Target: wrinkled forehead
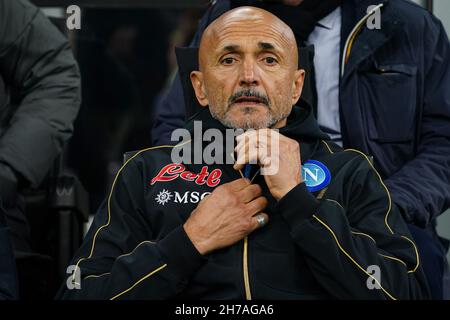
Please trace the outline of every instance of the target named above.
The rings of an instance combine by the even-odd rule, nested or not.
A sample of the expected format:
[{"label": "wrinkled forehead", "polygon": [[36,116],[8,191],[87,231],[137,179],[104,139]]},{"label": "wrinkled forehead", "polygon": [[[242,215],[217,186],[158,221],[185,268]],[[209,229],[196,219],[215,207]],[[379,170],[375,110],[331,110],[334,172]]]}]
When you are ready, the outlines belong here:
[{"label": "wrinkled forehead", "polygon": [[294,42],[285,35],[277,26],[260,22],[255,22],[240,21],[228,24],[219,32],[214,32],[210,40],[210,50],[221,51],[224,47],[235,44],[235,45],[256,47],[260,43],[271,43],[277,50],[289,50],[295,46],[295,40]]},{"label": "wrinkled forehead", "polygon": [[226,49],[238,46],[240,48],[269,49],[269,46],[263,47],[267,44],[273,47],[272,49],[288,54],[292,54],[297,52],[296,47],[297,47],[295,37],[291,29],[285,23],[275,16],[268,12],[260,9],[246,7],[225,14],[213,22],[204,32],[200,45],[200,59],[202,60],[202,54],[218,54]]}]

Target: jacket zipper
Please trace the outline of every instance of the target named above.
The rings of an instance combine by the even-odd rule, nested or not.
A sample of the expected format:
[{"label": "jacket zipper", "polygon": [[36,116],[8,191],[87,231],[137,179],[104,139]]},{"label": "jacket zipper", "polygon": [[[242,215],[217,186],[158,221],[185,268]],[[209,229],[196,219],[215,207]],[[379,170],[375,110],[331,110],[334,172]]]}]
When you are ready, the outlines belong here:
[{"label": "jacket zipper", "polygon": [[357,35],[361,29],[363,25],[371,15],[372,15],[383,6],[384,6],[383,2],[375,7],[370,11],[361,19],[358,22],[352,30],[346,40],[343,53],[342,55],[341,66],[341,77],[343,77],[345,70],[345,66],[347,62],[350,55],[351,49],[354,41]]},{"label": "jacket zipper", "polygon": [[[243,248],[243,275],[244,279],[245,295],[246,300],[252,300],[249,277],[248,256],[248,237],[247,235],[244,239]],[[252,183],[260,171],[258,170],[251,179],[250,182]],[[241,177],[245,177],[244,176],[241,170],[239,170]]]},{"label": "jacket zipper", "polygon": [[246,300],[252,300],[250,287],[249,278],[248,258],[248,239],[247,235],[244,239],[243,256],[243,270],[244,280],[245,292]]}]

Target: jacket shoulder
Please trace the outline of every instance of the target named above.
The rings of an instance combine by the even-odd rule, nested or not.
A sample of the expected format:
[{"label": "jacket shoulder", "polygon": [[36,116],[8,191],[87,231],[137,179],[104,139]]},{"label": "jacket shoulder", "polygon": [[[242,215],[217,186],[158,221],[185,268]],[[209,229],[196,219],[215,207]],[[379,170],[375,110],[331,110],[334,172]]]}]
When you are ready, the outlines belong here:
[{"label": "jacket shoulder", "polygon": [[16,39],[20,37],[28,26],[39,12],[38,8],[21,0],[0,0],[0,37],[1,41],[0,50],[0,54],[10,46]]},{"label": "jacket shoulder", "polygon": [[159,145],[150,147],[138,150],[126,152],[123,156],[123,164],[130,163],[138,164],[141,162],[155,162],[155,159],[159,159],[168,155],[169,157],[173,149],[177,149],[180,145]]},{"label": "jacket shoulder", "polygon": [[366,154],[359,150],[355,149],[344,149],[335,143],[331,141],[325,140],[320,140],[321,146],[316,154],[317,157],[322,160],[329,165],[333,170],[331,171],[340,171],[344,169],[348,172],[354,172],[354,171],[362,168],[369,169],[373,168],[372,161],[373,163],[372,157]]},{"label": "jacket shoulder", "polygon": [[441,24],[440,20],[425,8],[411,1],[407,0],[390,0],[389,5],[392,7],[393,11],[399,13],[403,21],[407,27],[416,30],[418,29],[424,31],[424,27],[427,28],[438,29]]}]

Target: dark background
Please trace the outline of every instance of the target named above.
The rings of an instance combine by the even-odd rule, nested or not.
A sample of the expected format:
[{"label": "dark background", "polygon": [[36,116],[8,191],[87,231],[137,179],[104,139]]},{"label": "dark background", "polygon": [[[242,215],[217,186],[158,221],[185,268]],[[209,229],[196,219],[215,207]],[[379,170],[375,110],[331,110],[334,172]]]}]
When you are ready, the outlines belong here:
[{"label": "dark background", "polygon": [[[65,152],[64,163],[67,170],[77,175],[89,194],[91,214],[95,212],[108,191],[116,172],[121,166],[123,153],[128,151],[142,149],[151,145],[151,130],[156,102],[164,95],[165,91],[176,71],[176,62],[173,47],[178,46],[187,46],[194,35],[198,21],[211,3],[204,0],[165,1],[155,0],[92,0],[88,1],[36,0],[32,3],[40,6],[63,33],[67,34],[72,44],[75,56],[79,64],[82,78],[82,104],[75,126],[75,132]],[[66,7],[74,4],[79,5],[81,10],[81,30],[66,30]]]}]

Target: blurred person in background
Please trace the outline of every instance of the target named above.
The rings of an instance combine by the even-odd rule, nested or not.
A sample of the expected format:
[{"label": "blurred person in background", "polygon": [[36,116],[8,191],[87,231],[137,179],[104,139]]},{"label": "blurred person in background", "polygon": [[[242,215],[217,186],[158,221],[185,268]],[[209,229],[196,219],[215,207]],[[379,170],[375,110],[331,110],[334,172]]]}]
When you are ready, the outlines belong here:
[{"label": "blurred person in background", "polygon": [[23,191],[28,188],[38,188],[44,181],[55,159],[62,151],[73,131],[73,124],[80,106],[80,76],[78,67],[67,39],[49,20],[39,9],[25,0],[0,0],[0,195],[5,211],[7,222],[11,230],[13,246],[17,257],[32,252],[33,248],[31,243],[29,226],[25,213],[26,209],[23,195]]},{"label": "blurred person in background", "polygon": [[[275,14],[293,29],[299,46],[315,45],[314,68],[309,70],[315,80],[315,92],[314,111],[321,129],[339,146],[358,149],[373,157],[374,163],[390,190],[394,201],[399,207],[419,247],[426,274],[435,299],[450,298],[450,277],[446,255],[449,241],[438,236],[435,229],[436,218],[450,206],[450,95],[450,47],[448,37],[439,19],[423,8],[409,1],[401,0],[376,1],[366,0],[282,0],[278,1],[236,0],[218,0],[213,3],[200,22],[198,31],[190,46],[198,47],[202,33],[209,24],[226,11],[241,5],[251,5],[263,8]],[[152,134],[154,145],[174,144],[170,139],[172,130],[184,126],[186,112],[182,83],[178,75],[166,95],[157,107]],[[370,29],[366,26],[371,14],[367,12],[370,5],[378,5],[381,16],[381,28]]]},{"label": "blurred person in background", "polygon": [[[69,166],[78,176],[89,193],[92,213],[96,210],[107,193],[116,172],[122,163],[123,152],[139,149],[152,143],[149,134],[154,102],[167,81],[168,74],[172,73],[174,57],[167,58],[168,48],[174,43],[186,43],[184,32],[188,32],[186,25],[192,20],[191,15],[200,15],[194,11],[187,14],[181,10],[156,8],[148,9],[134,9],[124,8],[119,10],[99,7],[83,9],[83,27],[77,34],[77,59],[81,69],[83,99],[79,116],[75,123],[75,132],[69,147]],[[181,23],[183,30],[176,26]]]},{"label": "blurred person in background", "polygon": [[7,227],[6,221],[6,217],[0,200],[0,300],[18,299],[18,289],[16,269],[14,256],[12,246],[10,242],[10,231]]}]

